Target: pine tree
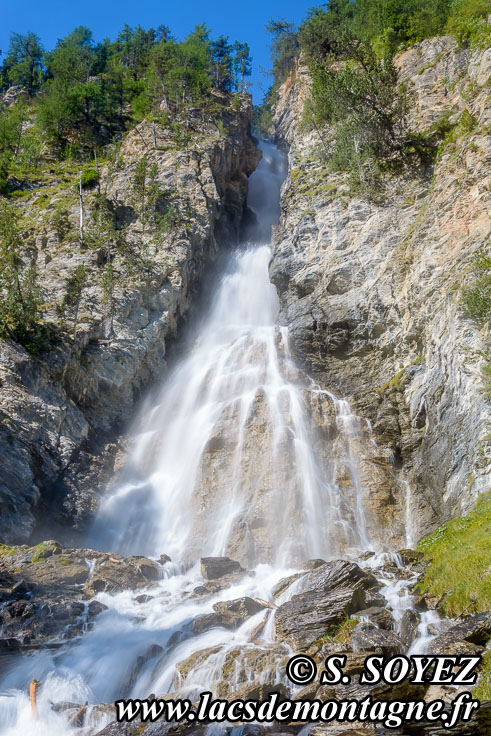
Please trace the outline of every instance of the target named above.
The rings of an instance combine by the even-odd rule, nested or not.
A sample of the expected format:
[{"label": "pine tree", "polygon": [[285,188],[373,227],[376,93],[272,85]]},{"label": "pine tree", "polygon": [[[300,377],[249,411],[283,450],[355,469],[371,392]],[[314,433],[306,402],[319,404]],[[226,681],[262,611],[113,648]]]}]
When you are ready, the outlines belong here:
[{"label": "pine tree", "polygon": [[234,82],[236,91],[242,93],[245,89],[245,77],[252,75],[252,59],[250,55],[250,50],[248,44],[235,41],[233,46],[234,54],[233,60],[234,74]]},{"label": "pine tree", "polygon": [[225,91],[230,91],[233,81],[233,70],[232,47],[228,40],[228,36],[221,35],[217,40],[211,43],[211,57],[214,76],[214,82],[216,87]]},{"label": "pine tree", "polygon": [[5,87],[9,84],[20,85],[26,88],[30,94],[34,93],[39,87],[42,79],[42,66],[43,50],[38,36],[29,31],[26,35],[15,33],[11,34],[9,49],[3,65],[3,78]]},{"label": "pine tree", "polygon": [[8,179],[12,160],[18,154],[21,142],[23,124],[25,117],[25,106],[24,102],[21,98],[11,108],[1,111],[0,116],[0,194],[6,194],[8,190]]},{"label": "pine tree", "polygon": [[75,340],[78,321],[79,310],[83,291],[87,283],[87,271],[84,264],[79,264],[72,273],[67,282],[64,298],[62,304],[62,310],[64,315],[68,309],[72,314],[73,337]]},{"label": "pine tree", "polygon": [[91,213],[91,222],[85,233],[84,242],[88,247],[102,252],[104,268],[101,282],[103,293],[103,303],[107,305],[107,315],[110,320],[110,336],[114,334],[113,326],[115,309],[114,294],[114,289],[117,281],[118,275],[113,263],[116,254],[122,247],[121,239],[115,227],[113,218],[109,208],[110,204],[104,196],[97,196],[96,204]]}]

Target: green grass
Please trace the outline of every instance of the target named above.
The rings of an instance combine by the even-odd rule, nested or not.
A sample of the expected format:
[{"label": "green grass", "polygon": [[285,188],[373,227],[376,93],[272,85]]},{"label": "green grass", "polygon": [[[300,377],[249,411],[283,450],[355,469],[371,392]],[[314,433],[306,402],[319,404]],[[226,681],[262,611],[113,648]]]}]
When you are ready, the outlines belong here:
[{"label": "green grass", "polygon": [[389,380],[385,382],[379,386],[373,388],[382,398],[386,390],[389,389],[394,389],[398,392],[402,386],[402,380],[407,370],[411,367],[415,365],[421,365],[424,361],[424,357],[420,355],[408,365],[404,367],[399,371]]},{"label": "green grass", "polygon": [[0,557],[11,555],[16,553],[19,550],[15,547],[14,547],[1,543],[0,544]]},{"label": "green grass", "polygon": [[480,673],[480,679],[472,694],[475,699],[482,701],[487,701],[491,700],[491,651],[489,648],[483,655],[482,665]]},{"label": "green grass", "polygon": [[46,558],[50,556],[55,548],[55,546],[46,544],[42,542],[34,547],[34,554],[32,558],[33,563],[43,562]]},{"label": "green grass", "polygon": [[347,645],[350,641],[350,636],[352,631],[359,623],[359,619],[355,618],[350,618],[348,617],[340,624],[318,638],[315,643],[319,643],[326,642]]},{"label": "green grass", "polygon": [[450,616],[459,616],[465,611],[470,614],[491,610],[491,547],[489,543],[491,532],[491,491],[479,498],[474,509],[468,514],[447,523],[419,542],[418,549],[430,561],[424,577],[419,586],[421,592],[437,598],[449,591],[442,602],[443,612]]}]

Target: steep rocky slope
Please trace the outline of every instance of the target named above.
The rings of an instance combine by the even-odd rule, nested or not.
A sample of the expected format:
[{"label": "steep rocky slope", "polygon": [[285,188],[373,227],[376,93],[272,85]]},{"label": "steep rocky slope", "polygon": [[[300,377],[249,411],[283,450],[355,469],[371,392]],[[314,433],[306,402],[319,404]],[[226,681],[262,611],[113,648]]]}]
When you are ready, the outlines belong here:
[{"label": "steep rocky slope", "polygon": [[[289,325],[295,353],[321,384],[348,398],[354,411],[370,420],[377,443],[390,451],[400,482],[396,494],[378,494],[375,504],[394,505],[406,514],[410,542],[451,516],[469,509],[489,480],[490,445],[485,380],[489,366],[488,328],[467,315],[461,301],[462,287],[476,280],[476,254],[489,250],[489,76],[491,53],[458,48],[452,39],[444,37],[422,41],[395,58],[400,78],[407,82],[411,98],[410,126],[422,133],[439,121],[448,120],[453,130],[441,147],[433,167],[392,178],[380,203],[351,192],[345,176],[329,171],[316,131],[306,133],[301,124],[304,101],[309,96],[309,74],[301,62],[280,89],[274,113],[275,137],[289,151],[290,173],[283,189],[281,225],[276,229],[270,275],[280,294],[282,323]],[[366,497],[373,496],[368,475]]]},{"label": "steep rocky slope", "polygon": [[[117,282],[112,319],[104,302],[101,273],[102,249],[82,248],[78,235],[79,209],[76,178],[71,180],[62,165],[56,164],[50,187],[36,187],[19,202],[25,263],[36,262],[44,292],[44,321],[59,326],[59,312],[68,279],[80,263],[88,269],[88,284],[82,295],[76,337],[65,334],[49,349],[34,358],[22,347],[8,339],[0,342],[0,455],[3,467],[0,482],[0,539],[9,543],[29,540],[37,519],[43,520],[49,505],[49,516],[75,525],[94,507],[97,491],[114,465],[118,433],[128,420],[140,391],[165,370],[166,344],[188,309],[206,265],[217,255],[218,241],[235,241],[246,209],[247,179],[261,156],[250,135],[251,103],[249,95],[235,96],[214,92],[219,113],[215,123],[204,123],[198,115],[189,128],[190,140],[186,147],[177,143],[170,129],[144,121],[126,135],[119,150],[101,168],[101,192],[109,202],[118,230],[124,229],[125,246],[113,259]],[[146,155],[148,166],[157,165],[157,184],[164,200],[171,197],[177,222],[157,238],[135,205],[134,188],[135,166]],[[84,194],[84,228],[90,229],[96,190]],[[55,214],[62,209],[68,236],[59,236]]]}]

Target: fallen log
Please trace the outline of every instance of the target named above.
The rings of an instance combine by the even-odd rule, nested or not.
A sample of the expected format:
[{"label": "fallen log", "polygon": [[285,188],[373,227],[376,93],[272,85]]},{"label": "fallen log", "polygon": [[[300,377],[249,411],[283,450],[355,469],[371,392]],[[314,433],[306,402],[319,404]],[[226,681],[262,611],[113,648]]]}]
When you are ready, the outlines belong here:
[{"label": "fallen log", "polygon": [[29,689],[29,694],[33,719],[37,721],[39,720],[39,717],[37,709],[37,691],[40,686],[40,681],[36,679],[33,679],[30,684]]},{"label": "fallen log", "polygon": [[265,615],[264,619],[254,628],[249,636],[248,641],[249,642],[254,642],[263,630],[270,614],[268,611]]},{"label": "fallen log", "polygon": [[88,701],[85,701],[76,713],[71,716],[69,720],[69,725],[79,726],[83,725],[83,719],[88,705]]}]

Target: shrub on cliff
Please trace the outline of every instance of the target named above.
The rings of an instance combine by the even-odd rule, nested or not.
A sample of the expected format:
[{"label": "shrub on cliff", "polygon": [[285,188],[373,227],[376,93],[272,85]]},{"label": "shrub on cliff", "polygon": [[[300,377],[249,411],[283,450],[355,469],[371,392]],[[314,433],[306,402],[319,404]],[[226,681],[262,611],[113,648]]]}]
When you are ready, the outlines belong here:
[{"label": "shrub on cliff", "polygon": [[3,204],[0,211],[0,336],[13,338],[35,352],[39,346],[41,331],[39,324],[41,297],[36,266],[32,263],[25,266],[21,257],[22,242],[20,233],[17,226],[17,219],[15,211],[11,205]]},{"label": "shrub on cliff", "polygon": [[271,19],[266,27],[266,31],[271,34],[272,38],[271,47],[272,52],[271,59],[273,68],[274,88],[278,87],[286,78],[292,69],[293,63],[298,54],[299,47],[298,36],[295,26],[283,19],[275,20]]},{"label": "shrub on cliff", "polygon": [[484,48],[490,41],[490,35],[488,19],[490,12],[490,8],[488,0],[455,0],[452,4],[450,13],[445,30],[452,35],[462,44],[467,44]]},{"label": "shrub on cliff", "polygon": [[22,130],[25,114],[25,107],[24,102],[21,98],[12,107],[5,109],[0,109],[0,194],[7,194],[8,188],[8,179],[12,162],[19,151],[22,135]]},{"label": "shrub on cliff", "polygon": [[328,123],[332,132],[332,140],[324,139],[324,147],[329,150],[330,164],[333,168],[350,172],[354,185],[359,184],[366,188],[371,187],[378,178],[382,162],[405,155],[407,143],[406,123],[407,101],[404,88],[398,87],[397,72],[389,54],[379,61],[370,44],[359,40],[348,33],[339,40],[336,59],[332,56],[321,62],[312,62],[312,97],[310,106],[306,112],[306,120],[315,126],[323,138],[321,127]]},{"label": "shrub on cliff", "polygon": [[452,34],[461,42],[475,41],[482,37],[489,10],[488,0],[420,0],[332,0],[326,5],[311,9],[299,29],[299,39],[300,49],[308,59],[320,60],[332,53],[336,53],[338,42],[343,33],[347,31],[368,42],[381,56],[388,51],[393,52],[409,44],[446,33]]},{"label": "shrub on cliff", "polygon": [[491,258],[482,252],[475,258],[475,266],[474,270],[475,276],[471,283],[462,289],[462,302],[468,314],[475,319],[485,321],[491,319]]},{"label": "shrub on cliff", "polygon": [[94,169],[87,169],[82,172],[81,179],[81,187],[86,188],[94,186],[98,183],[99,179],[99,173]]}]

